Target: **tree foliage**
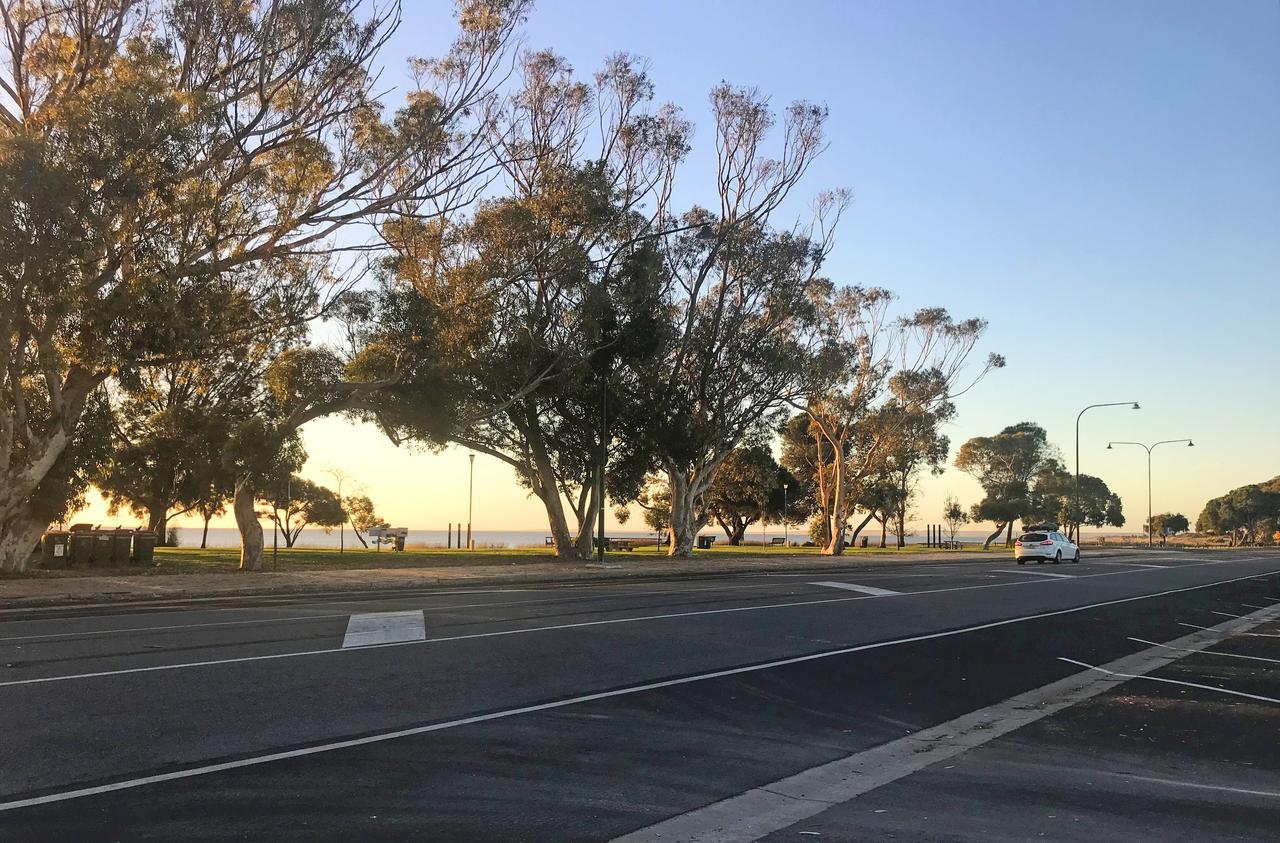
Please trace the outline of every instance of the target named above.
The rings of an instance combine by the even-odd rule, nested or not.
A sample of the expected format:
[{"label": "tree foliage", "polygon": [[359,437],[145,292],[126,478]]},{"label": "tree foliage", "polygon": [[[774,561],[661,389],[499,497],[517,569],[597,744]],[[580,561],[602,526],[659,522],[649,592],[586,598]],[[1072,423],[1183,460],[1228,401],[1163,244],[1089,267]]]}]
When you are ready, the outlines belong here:
[{"label": "tree foliage", "polygon": [[984,491],[983,499],[971,507],[971,516],[975,522],[995,522],[996,528],[983,543],[985,550],[1002,531],[1011,531],[1013,522],[1027,514],[1032,509],[1031,486],[1034,477],[1058,462],[1056,449],[1050,444],[1043,428],[1031,422],[1022,422],[1005,428],[994,436],[971,438],[961,446],[955,459],[956,467],[977,479]]}]

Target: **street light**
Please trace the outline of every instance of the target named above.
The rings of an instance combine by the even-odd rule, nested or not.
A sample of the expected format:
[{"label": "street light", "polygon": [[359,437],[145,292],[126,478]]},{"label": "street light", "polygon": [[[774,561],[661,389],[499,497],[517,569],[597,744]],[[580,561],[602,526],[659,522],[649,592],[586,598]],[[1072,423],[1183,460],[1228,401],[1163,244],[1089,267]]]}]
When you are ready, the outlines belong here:
[{"label": "street light", "polygon": [[1147,529],[1150,549],[1153,543],[1154,526],[1152,522],[1152,477],[1151,454],[1155,447],[1164,444],[1170,444],[1187,443],[1187,447],[1194,447],[1194,442],[1190,439],[1179,439],[1177,440],[1165,440],[1154,443],[1149,446],[1142,443],[1122,441],[1109,442],[1107,449],[1110,450],[1114,444],[1139,446],[1146,450],[1148,458],[1148,514]]},{"label": "street light", "polygon": [[784,499],[784,504],[782,513],[784,526],[784,547],[789,546],[788,518],[787,501],[787,493],[789,486],[787,483],[783,483]]},{"label": "street light", "polygon": [[[1079,432],[1080,420],[1084,413],[1091,409],[1102,407],[1119,406],[1130,404],[1133,410],[1141,409],[1139,402],[1113,402],[1089,405],[1082,409],[1077,416],[1075,431],[1075,473],[1072,500],[1072,519],[1078,519],[1079,515],[1078,493],[1080,472],[1079,450]],[[1080,542],[1081,537],[1078,524],[1073,525],[1076,529],[1076,542]]]},{"label": "street light", "polygon": [[474,469],[475,453],[469,453],[470,470],[469,481],[468,504],[467,541],[469,552],[474,550],[472,542],[472,509],[473,497],[474,475]]}]

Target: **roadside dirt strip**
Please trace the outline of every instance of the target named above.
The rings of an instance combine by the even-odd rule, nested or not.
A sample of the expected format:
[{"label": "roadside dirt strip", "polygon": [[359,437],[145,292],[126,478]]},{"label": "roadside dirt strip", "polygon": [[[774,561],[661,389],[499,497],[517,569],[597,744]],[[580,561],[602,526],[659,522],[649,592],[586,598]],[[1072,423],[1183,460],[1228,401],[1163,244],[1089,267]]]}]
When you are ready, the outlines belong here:
[{"label": "roadside dirt strip", "polygon": [[[993,740],[1131,680],[1143,679],[1161,668],[1222,641],[1223,636],[1246,634],[1253,628],[1280,619],[1280,603],[1099,666],[1063,659],[1086,669],[1080,673],[897,740],[810,769],[617,838],[614,843],[678,843],[730,843],[755,840]],[[1280,700],[1197,684],[1199,688],[1280,705]]]}]

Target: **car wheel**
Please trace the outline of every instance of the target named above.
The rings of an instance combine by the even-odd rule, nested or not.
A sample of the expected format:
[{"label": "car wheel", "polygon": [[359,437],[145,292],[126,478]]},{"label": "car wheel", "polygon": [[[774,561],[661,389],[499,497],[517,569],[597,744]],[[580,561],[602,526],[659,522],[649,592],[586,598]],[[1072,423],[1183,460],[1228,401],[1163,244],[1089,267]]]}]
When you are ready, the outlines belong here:
[{"label": "car wheel", "polygon": [[1016,561],[1018,565],[1025,565],[1025,560],[1023,559],[1017,559]]},{"label": "car wheel", "polygon": [[1061,551],[1058,551],[1055,556],[1055,557],[1052,563],[1056,565],[1061,564],[1062,558]]},{"label": "car wheel", "polygon": [[1078,548],[1077,551],[1073,560],[1073,563],[1077,563],[1077,565],[1080,561],[1080,551]]}]

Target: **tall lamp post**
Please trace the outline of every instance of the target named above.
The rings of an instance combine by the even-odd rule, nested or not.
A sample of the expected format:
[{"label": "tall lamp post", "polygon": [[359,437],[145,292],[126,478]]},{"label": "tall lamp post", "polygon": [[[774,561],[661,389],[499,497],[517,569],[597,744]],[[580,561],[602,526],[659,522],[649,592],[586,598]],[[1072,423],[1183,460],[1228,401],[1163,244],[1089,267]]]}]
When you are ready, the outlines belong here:
[{"label": "tall lamp post", "polygon": [[789,484],[783,483],[783,502],[784,504],[782,513],[784,528],[784,547],[789,546],[788,518],[787,501],[787,495]]},{"label": "tall lamp post", "polygon": [[1151,454],[1155,447],[1165,444],[1175,444],[1186,443],[1188,447],[1194,447],[1194,442],[1190,439],[1179,439],[1177,440],[1164,440],[1148,445],[1142,443],[1121,441],[1109,442],[1107,449],[1112,449],[1112,445],[1131,445],[1141,447],[1146,450],[1148,458],[1148,517],[1147,526],[1149,549],[1153,543],[1154,526],[1152,522],[1153,515],[1152,510],[1152,463]]},{"label": "tall lamp post", "polygon": [[472,542],[472,510],[473,498],[474,476],[474,469],[475,453],[468,454],[470,466],[469,475],[468,508],[467,537],[468,551],[474,550]]},{"label": "tall lamp post", "polygon": [[[1130,405],[1133,410],[1141,409],[1139,402],[1113,402],[1089,405],[1083,408],[1077,416],[1075,430],[1075,472],[1072,497],[1072,519],[1079,519],[1079,506],[1078,501],[1080,472],[1079,447],[1079,440],[1080,420],[1084,413],[1091,409],[1105,407]],[[1075,539],[1078,544],[1082,538],[1077,525],[1072,525],[1077,527]]]}]

